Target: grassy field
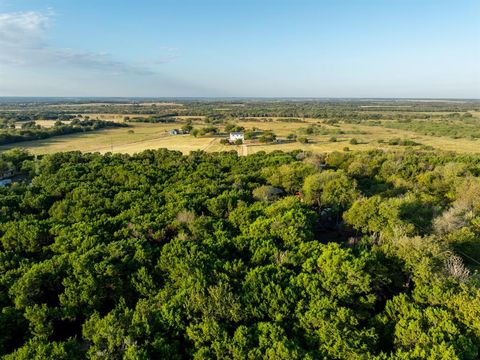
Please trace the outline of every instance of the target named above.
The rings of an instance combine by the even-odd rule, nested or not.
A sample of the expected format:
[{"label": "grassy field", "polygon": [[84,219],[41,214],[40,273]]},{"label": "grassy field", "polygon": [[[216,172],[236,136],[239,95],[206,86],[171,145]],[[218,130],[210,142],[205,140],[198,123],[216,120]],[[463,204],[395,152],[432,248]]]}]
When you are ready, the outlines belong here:
[{"label": "grassy field", "polygon": [[[0,147],[0,151],[15,147],[25,148],[36,154],[42,154],[63,151],[79,150],[83,152],[95,152],[134,153],[149,149],[167,148],[187,153],[194,150],[215,151],[236,150],[242,155],[254,153],[259,151],[290,150],[301,149],[306,151],[321,152],[327,152],[342,150],[347,147],[351,150],[364,150],[377,148],[384,149],[398,149],[404,146],[388,145],[388,141],[396,138],[413,140],[417,143],[437,149],[454,151],[464,153],[480,152],[480,140],[464,139],[453,139],[449,137],[431,136],[400,129],[390,129],[383,126],[371,126],[360,124],[348,124],[342,123],[334,126],[321,124],[322,128],[333,131],[340,131],[345,133],[334,135],[336,142],[331,141],[332,135],[304,135],[298,130],[315,124],[320,125],[318,119],[305,119],[305,122],[283,122],[270,119],[259,118],[258,121],[245,121],[237,120],[236,123],[248,129],[272,130],[282,142],[271,144],[263,144],[256,142],[248,142],[245,146],[223,145],[219,141],[226,136],[206,136],[196,138],[190,135],[171,135],[167,132],[172,129],[181,127],[180,123],[161,124],[149,123],[131,123],[131,127],[100,130],[92,132],[54,137],[42,140],[22,142]],[[124,115],[110,114],[96,114],[90,117],[114,121],[122,121]],[[290,142],[285,140],[286,136],[293,133],[308,138],[309,143]],[[38,121],[43,126],[52,126],[53,121]],[[356,138],[358,145],[350,144],[352,138]],[[194,127],[201,127],[206,125],[195,122]],[[180,121],[185,121],[189,117],[181,117]]]}]

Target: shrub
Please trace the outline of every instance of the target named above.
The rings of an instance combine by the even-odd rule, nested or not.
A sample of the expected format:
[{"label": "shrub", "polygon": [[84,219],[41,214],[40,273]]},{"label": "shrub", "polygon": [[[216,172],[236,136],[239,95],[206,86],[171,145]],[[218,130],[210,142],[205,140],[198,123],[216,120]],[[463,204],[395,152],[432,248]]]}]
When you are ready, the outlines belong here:
[{"label": "shrub", "polygon": [[254,138],[255,137],[255,133],[252,131],[246,131],[244,134],[244,139],[246,140],[250,140]]},{"label": "shrub", "polygon": [[259,137],[259,141],[265,143],[274,142],[276,139],[276,135],[271,131],[266,131]]}]

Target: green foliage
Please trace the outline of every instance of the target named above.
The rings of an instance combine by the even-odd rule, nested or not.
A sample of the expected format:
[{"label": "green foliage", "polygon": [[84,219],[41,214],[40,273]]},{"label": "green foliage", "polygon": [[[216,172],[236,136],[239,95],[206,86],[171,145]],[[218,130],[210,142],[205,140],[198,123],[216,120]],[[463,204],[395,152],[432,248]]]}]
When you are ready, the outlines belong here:
[{"label": "green foliage", "polygon": [[319,206],[328,207],[332,208],[336,211],[341,211],[347,209],[358,196],[356,181],[349,178],[346,175],[343,171],[336,171],[328,170],[308,176],[305,180],[303,187],[303,193],[306,201],[311,204],[315,204]]},{"label": "green foliage", "polygon": [[478,129],[478,120],[472,118],[472,116],[467,116],[460,119],[451,118],[438,120],[437,121],[427,120],[400,121],[390,121],[384,124],[386,127],[397,129],[407,130],[426,135],[441,136],[447,136],[453,138],[470,138],[475,139],[480,138],[480,132]]},{"label": "green foliage", "polygon": [[214,135],[218,133],[219,131],[218,127],[212,126],[208,126],[200,128],[198,134],[201,135]]},{"label": "green foliage", "polygon": [[412,140],[408,139],[393,138],[395,139],[389,139],[388,142],[389,145],[394,145],[409,146],[413,146],[420,145],[420,144]]},{"label": "green foliage", "polygon": [[363,198],[356,201],[349,210],[344,213],[344,217],[345,221],[356,229],[366,233],[376,233],[388,238],[393,236],[406,235],[413,235],[417,233],[424,233],[427,231],[433,215],[433,210],[430,203],[419,200],[414,194],[410,194],[401,198],[391,198],[384,200],[378,195],[368,198]]},{"label": "green foliage", "polygon": [[181,129],[183,133],[187,133],[187,134],[191,132],[193,129],[193,128],[192,124],[188,123],[184,125],[181,128]]},{"label": "green foliage", "polygon": [[258,141],[264,143],[270,143],[275,141],[276,139],[276,134],[271,131],[265,131],[258,137]]},{"label": "green foliage", "polygon": [[480,283],[479,270],[480,208],[479,157],[415,152],[356,152],[315,155],[304,152],[257,154],[241,157],[234,151],[221,153],[192,152],[188,155],[166,150],[147,151],[134,155],[57,153],[34,160],[30,154],[18,150],[0,153],[0,169],[27,179],[0,191],[0,357],[7,359],[390,359],[477,359],[480,347]]},{"label": "green foliage", "polygon": [[281,189],[273,187],[274,186],[263,185],[253,190],[252,194],[255,199],[266,202],[270,202],[278,199],[283,193]]},{"label": "green foliage", "polygon": [[272,186],[279,187],[284,189],[290,193],[294,193],[301,190],[305,177],[314,172],[313,166],[305,163],[295,163],[293,164],[283,165],[277,168],[269,168],[264,170],[265,175],[267,179]]},{"label": "green foliage", "polygon": [[256,135],[254,131],[245,131],[244,134],[244,138],[245,140],[249,140],[254,139]]},{"label": "green foliage", "polygon": [[28,122],[23,124],[20,130],[14,129],[0,130],[0,145],[2,145],[24,141],[28,141],[42,139],[57,136],[88,131],[92,131],[105,128],[122,127],[126,127],[129,125],[112,121],[96,120],[84,120],[74,119],[68,125],[59,124],[50,128],[43,128],[39,125],[36,125],[35,122]]}]

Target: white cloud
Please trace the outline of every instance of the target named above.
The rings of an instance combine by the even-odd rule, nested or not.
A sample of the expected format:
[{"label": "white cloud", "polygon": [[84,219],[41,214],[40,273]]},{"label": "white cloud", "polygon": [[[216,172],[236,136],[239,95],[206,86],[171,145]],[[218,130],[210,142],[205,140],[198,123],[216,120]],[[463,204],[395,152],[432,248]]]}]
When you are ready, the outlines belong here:
[{"label": "white cloud", "polygon": [[101,53],[79,50],[53,47],[48,44],[48,30],[52,24],[52,13],[44,14],[37,12],[31,11],[27,12],[0,13],[0,64],[35,67],[73,67],[88,70],[93,70],[118,74],[122,73],[143,74],[152,74],[153,72],[145,67],[116,60],[107,53]]},{"label": "white cloud", "polygon": [[50,25],[50,19],[48,16],[35,12],[31,11],[27,12],[0,13],[0,43],[12,44],[15,45],[29,45],[41,42],[44,38],[47,30]]}]

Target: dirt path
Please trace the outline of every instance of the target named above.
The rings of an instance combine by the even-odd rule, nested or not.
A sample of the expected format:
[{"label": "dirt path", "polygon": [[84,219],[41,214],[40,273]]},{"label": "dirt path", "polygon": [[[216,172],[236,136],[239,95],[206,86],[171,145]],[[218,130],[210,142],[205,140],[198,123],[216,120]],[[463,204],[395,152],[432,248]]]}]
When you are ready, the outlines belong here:
[{"label": "dirt path", "polygon": [[216,139],[217,138],[213,138],[208,144],[204,146],[202,150],[204,151],[208,151],[206,150],[211,146],[212,146]]},{"label": "dirt path", "polygon": [[243,146],[242,144],[242,156],[247,156],[248,154],[248,146],[244,144]]}]

